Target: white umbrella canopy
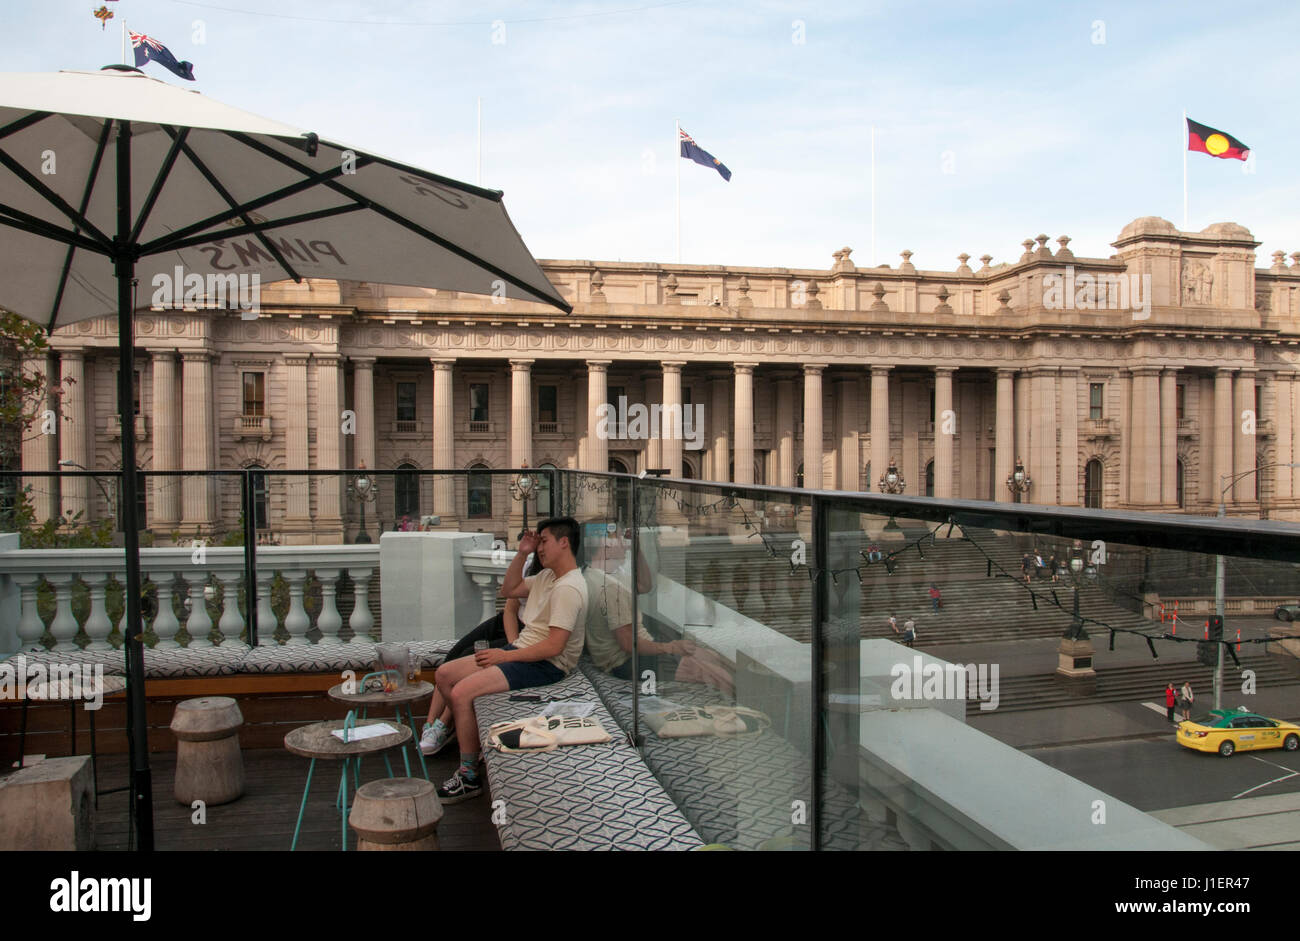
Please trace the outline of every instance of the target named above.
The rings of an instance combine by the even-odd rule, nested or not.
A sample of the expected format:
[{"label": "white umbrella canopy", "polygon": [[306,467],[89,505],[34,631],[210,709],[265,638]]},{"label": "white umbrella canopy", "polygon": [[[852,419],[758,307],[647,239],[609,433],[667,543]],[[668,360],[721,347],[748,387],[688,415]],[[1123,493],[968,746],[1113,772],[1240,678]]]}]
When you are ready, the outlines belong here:
[{"label": "white umbrella canopy", "polygon": [[[536,301],[571,311],[531,257],[501,204],[502,195],[320,139],[314,134],[233,108],[145,76],[123,65],[96,73],[0,74],[0,306],[51,328],[116,312],[120,347],[119,394],[122,428],[132,427],[133,310],[152,307],[156,289],[168,285],[172,304],[188,300],[189,283],[195,274],[206,286],[244,275],[246,284],[309,277],[377,282]],[[152,850],[152,787],[146,731],[138,532],[129,525],[125,529],[125,648],[131,771],[130,800],[139,848]],[[251,477],[244,480],[245,592],[249,641],[256,644],[256,588]],[[134,435],[122,435],[122,506],[134,507],[138,493]]]},{"label": "white umbrella canopy", "polygon": [[[509,219],[499,194],[319,138],[298,128],[235,109],[136,72],[116,71],[0,75],[0,222],[7,230],[0,259],[0,305],[51,328],[120,311],[111,243],[118,230],[116,127],[130,121],[130,242],[138,247],[134,275],[140,281],[131,306],[148,309],[156,274],[173,278],[178,265],[186,275],[258,275],[262,283],[291,278],[333,278],[432,288],[542,302],[569,311],[569,307],[541,271]],[[77,245],[71,252],[57,248],[57,240]]]}]

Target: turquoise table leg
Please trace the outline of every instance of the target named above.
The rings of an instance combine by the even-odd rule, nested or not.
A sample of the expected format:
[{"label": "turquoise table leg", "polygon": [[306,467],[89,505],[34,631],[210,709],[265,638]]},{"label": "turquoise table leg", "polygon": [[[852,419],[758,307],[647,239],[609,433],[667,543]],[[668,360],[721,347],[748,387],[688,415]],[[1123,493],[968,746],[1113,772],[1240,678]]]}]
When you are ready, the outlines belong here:
[{"label": "turquoise table leg", "polygon": [[[416,727],[416,721],[409,703],[406,707],[410,726],[413,732],[413,747],[418,758],[423,776],[427,780],[429,781],[427,767],[424,755],[419,746],[420,738],[420,733]],[[401,720],[400,706],[397,716],[400,725]],[[408,760],[407,769],[407,775],[410,776],[410,769]],[[406,757],[406,749],[403,747],[403,756]]]},{"label": "turquoise table leg", "polygon": [[312,758],[309,768],[309,772],[304,789],[298,817],[291,846],[291,852],[295,849],[306,806],[316,759]]}]

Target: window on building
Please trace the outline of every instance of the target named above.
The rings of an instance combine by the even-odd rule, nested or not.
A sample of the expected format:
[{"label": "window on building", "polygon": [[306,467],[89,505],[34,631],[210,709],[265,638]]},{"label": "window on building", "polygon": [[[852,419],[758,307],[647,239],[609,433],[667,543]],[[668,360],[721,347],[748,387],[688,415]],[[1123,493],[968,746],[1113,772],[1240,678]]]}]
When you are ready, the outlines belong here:
[{"label": "window on building", "polygon": [[417,418],[417,383],[409,381],[398,381],[396,385],[396,421],[401,422],[415,422]]},{"label": "window on building", "polygon": [[[141,406],[140,395],[141,381],[141,375],[139,370],[133,370],[133,377],[134,382],[133,389],[133,413],[137,415],[140,414]],[[121,414],[120,380],[121,376],[121,372],[119,370],[115,372],[115,399],[117,414]]]},{"label": "window on building", "polygon": [[261,372],[243,372],[243,407],[242,416],[250,418],[260,418],[265,416],[265,374]]},{"label": "window on building", "polygon": [[1177,506],[1181,508],[1185,507],[1185,467],[1182,459],[1176,460],[1176,496]]},{"label": "window on building", "polygon": [[927,463],[925,471],[925,495],[928,497],[934,497],[935,477],[934,461],[932,460]]},{"label": "window on building", "polygon": [[486,465],[480,464],[474,464],[470,469],[467,480],[467,515],[471,518],[483,518],[492,516],[492,474],[475,473],[476,470],[487,470]]},{"label": "window on building", "polygon": [[927,421],[933,423],[935,417],[936,403],[936,391],[932,386],[929,390],[929,410],[927,414]]},{"label": "window on building", "polygon": [[485,383],[471,383],[469,387],[470,393],[470,407],[469,422],[474,423],[485,423],[489,421],[489,385]]},{"label": "window on building", "polygon": [[1103,397],[1104,383],[1090,383],[1089,390],[1089,418],[1095,420],[1103,418]]},{"label": "window on building", "polygon": [[254,512],[254,528],[258,531],[269,530],[268,497],[267,479],[265,473],[260,473],[264,469],[258,464],[248,465],[248,469],[260,472],[251,474],[251,478]]},{"label": "window on building", "polygon": [[1182,384],[1176,385],[1176,420],[1181,423],[1185,418],[1185,410],[1186,386]]},{"label": "window on building", "polygon": [[[137,472],[136,481],[136,531],[147,529],[147,486],[144,472]],[[119,474],[115,479],[114,487],[115,491],[115,502],[117,507],[123,507],[124,499],[122,478]],[[124,532],[124,514],[114,511],[116,518],[116,532]],[[84,480],[100,480],[100,478],[80,478]]]},{"label": "window on building", "polygon": [[410,517],[410,522],[418,526],[420,512],[419,505],[419,476],[415,473],[416,467],[410,463],[403,463],[398,467],[398,471],[394,476],[394,520],[400,523],[403,517]]},{"label": "window on building", "polygon": [[538,385],[538,422],[545,424],[553,424],[558,422],[557,391],[557,385]]},{"label": "window on building", "polygon": [[624,386],[607,386],[607,397],[609,408],[607,426],[611,439],[625,439],[625,426],[621,423],[618,408],[620,399],[627,394]]},{"label": "window on building", "polygon": [[[537,477],[536,504],[537,512],[540,518],[551,517],[555,515],[555,501],[551,486],[552,478],[549,473],[539,473]],[[555,469],[555,465],[550,463],[543,463],[538,469],[543,470],[550,470]]]},{"label": "window on building", "polygon": [[1085,466],[1084,506],[1090,508],[1102,508],[1103,465],[1100,460],[1090,459]]},{"label": "window on building", "polygon": [[865,466],[865,482],[864,491],[869,492],[873,490],[872,466],[869,461]]},{"label": "window on building", "polygon": [[801,462],[798,466],[796,473],[796,477],[795,486],[798,488],[804,488],[804,466]]},{"label": "window on building", "polygon": [[1255,417],[1257,422],[1263,418],[1262,409],[1262,387],[1257,384],[1254,388],[1254,409]]}]

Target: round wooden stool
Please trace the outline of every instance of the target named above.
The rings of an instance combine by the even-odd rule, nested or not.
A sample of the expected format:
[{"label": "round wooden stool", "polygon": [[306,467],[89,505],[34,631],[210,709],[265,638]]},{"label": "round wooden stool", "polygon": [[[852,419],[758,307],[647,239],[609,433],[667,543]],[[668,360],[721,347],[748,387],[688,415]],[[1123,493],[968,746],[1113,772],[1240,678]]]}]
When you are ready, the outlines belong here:
[{"label": "round wooden stool", "polygon": [[377,780],[364,785],[356,792],[354,805],[348,820],[358,837],[358,849],[374,851],[414,851],[438,849],[436,828],[444,812],[432,782],[419,778],[407,777]]},{"label": "round wooden stool", "polygon": [[197,799],[209,804],[220,804],[232,801],[242,796],[245,778],[238,734],[244,720],[235,700],[227,697],[202,697],[181,702],[177,705],[170,728],[179,739],[174,790],[175,800],[189,806]]}]

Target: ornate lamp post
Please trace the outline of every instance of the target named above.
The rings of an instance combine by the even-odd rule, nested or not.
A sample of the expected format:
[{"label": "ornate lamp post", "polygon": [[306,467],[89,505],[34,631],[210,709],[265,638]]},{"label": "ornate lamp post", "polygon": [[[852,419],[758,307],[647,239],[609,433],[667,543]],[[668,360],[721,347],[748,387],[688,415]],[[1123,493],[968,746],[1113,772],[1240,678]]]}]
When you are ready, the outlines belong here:
[{"label": "ornate lamp post", "polygon": [[1095,567],[1086,563],[1081,542],[1076,540],[1071,549],[1068,565],[1073,598],[1072,623],[1065,629],[1058,647],[1059,660],[1056,673],[1071,678],[1096,678],[1093,663],[1094,649],[1080,613],[1079,602],[1079,588],[1085,585],[1095,583],[1098,573]]},{"label": "ornate lamp post", "polygon": [[1017,457],[1013,471],[1007,478],[1006,485],[1009,491],[1016,497],[1028,493],[1033,482],[1025,470],[1021,457]]},{"label": "ornate lamp post", "polygon": [[521,502],[523,513],[523,530],[528,531],[528,515],[527,502],[535,493],[537,489],[537,478],[530,474],[519,474],[510,485],[512,498]]},{"label": "ornate lamp post", "polygon": [[[360,510],[360,532],[355,540],[355,544],[368,544],[372,542],[367,532],[366,515],[366,504],[375,502],[378,495],[378,487],[376,482],[370,475],[362,473],[353,478],[349,485],[349,490],[352,498],[358,501]],[[362,471],[366,470],[363,460],[358,467]]]},{"label": "ornate lamp post", "polygon": [[906,483],[904,478],[897,468],[896,459],[891,457],[887,470],[879,479],[878,488],[880,492],[892,494],[902,494],[905,490]]}]

